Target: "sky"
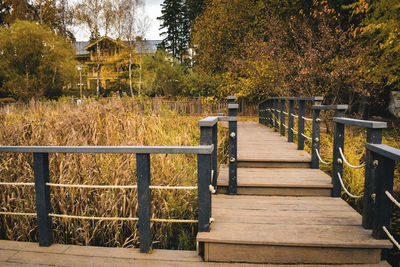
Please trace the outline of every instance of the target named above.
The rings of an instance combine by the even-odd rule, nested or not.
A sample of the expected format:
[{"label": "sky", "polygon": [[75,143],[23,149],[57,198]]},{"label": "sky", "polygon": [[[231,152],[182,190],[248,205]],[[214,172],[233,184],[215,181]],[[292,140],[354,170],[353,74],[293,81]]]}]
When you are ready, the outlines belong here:
[{"label": "sky", "polygon": [[161,5],[163,1],[164,0],[144,0],[145,4],[145,11],[150,20],[151,24],[151,25],[147,35],[146,33],[146,38],[150,40],[160,40],[163,38],[159,36],[159,32],[160,22],[156,18],[160,16],[161,16]]},{"label": "sky", "polygon": [[[143,17],[147,16],[150,24],[147,32],[144,37],[149,40],[161,40],[163,39],[159,34],[160,21],[157,20],[157,17],[161,16],[161,5],[163,2],[163,0],[142,0],[144,3],[144,11],[138,11],[138,15]],[[87,29],[81,26],[72,28],[77,41],[88,41],[90,34]],[[76,0],[70,2],[76,2]]]}]

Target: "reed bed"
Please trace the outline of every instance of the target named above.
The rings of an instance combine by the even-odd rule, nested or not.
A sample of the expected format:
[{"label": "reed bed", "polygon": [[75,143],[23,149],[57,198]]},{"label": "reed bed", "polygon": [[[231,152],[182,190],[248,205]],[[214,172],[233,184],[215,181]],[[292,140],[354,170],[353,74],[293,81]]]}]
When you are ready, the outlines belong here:
[{"label": "reed bed", "polygon": [[[83,105],[76,106],[69,104],[45,105],[39,102],[32,102],[25,107],[10,112],[0,111],[0,145],[32,145],[117,146],[121,145],[132,146],[168,145],[181,146],[199,145],[199,132],[197,121],[203,117],[193,116],[182,116],[166,107],[162,106],[156,111],[128,98],[114,97],[106,101],[100,102],[88,98]],[[50,182],[65,184],[129,185],[136,185],[136,164],[135,155],[90,154],[49,154]],[[137,194],[136,189],[51,188],[52,213],[88,216],[109,217],[137,217]],[[137,222],[131,221],[106,221],[53,218],[54,243],[126,247],[137,247],[139,242]],[[197,186],[197,155],[151,155],[151,185]],[[197,190],[162,190],[152,189],[152,218],[197,219]],[[197,231],[197,223],[152,223],[153,248],[188,249],[195,249],[195,235]],[[0,180],[7,182],[33,182],[33,158],[31,154],[0,154]],[[35,217],[0,215],[0,238],[13,240],[37,242],[37,222]],[[20,187],[0,186],[1,197],[0,204],[1,211],[24,212],[36,213],[34,187]],[[219,126],[219,160],[225,160],[227,151],[226,130]]]}]

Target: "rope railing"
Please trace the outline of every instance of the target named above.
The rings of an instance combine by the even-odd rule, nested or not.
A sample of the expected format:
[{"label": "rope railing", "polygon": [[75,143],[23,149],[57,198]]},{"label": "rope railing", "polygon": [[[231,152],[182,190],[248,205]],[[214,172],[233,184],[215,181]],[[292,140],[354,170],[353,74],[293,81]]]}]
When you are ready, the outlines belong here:
[{"label": "rope railing", "polygon": [[[81,188],[100,189],[136,189],[138,185],[95,185],[75,184],[64,184],[46,183],[47,186],[56,187],[77,188]],[[195,190],[199,188],[196,186],[149,186],[150,189],[159,189],[180,190]]]},{"label": "rope railing", "polygon": [[290,128],[294,133],[298,134],[298,132],[292,128]]},{"label": "rope railing", "polygon": [[290,115],[294,117],[294,118],[298,118],[298,115],[292,114]]},{"label": "rope railing", "polygon": [[0,215],[8,215],[23,216],[30,216],[37,217],[37,213],[32,213],[16,212],[2,212],[4,211],[0,212]]},{"label": "rope railing", "polygon": [[400,202],[397,201],[390,192],[386,190],[385,193],[388,198],[398,207],[400,208]]},{"label": "rope railing", "polygon": [[311,121],[312,123],[313,119],[302,116],[301,117],[301,118],[307,121]]},{"label": "rope railing", "polygon": [[312,138],[307,136],[308,135],[306,135],[302,133],[300,134],[305,138],[309,140],[312,140]]},{"label": "rope railing", "polygon": [[0,185],[9,186],[34,186],[35,184],[36,183],[27,182],[29,183],[25,182],[0,182]]},{"label": "rope railing", "polygon": [[363,195],[357,196],[350,193],[347,189],[344,184],[341,176],[339,172],[336,174],[338,175],[339,181],[343,189],[347,195],[353,198],[358,199],[363,197]]},{"label": "rope railing", "polygon": [[[137,217],[105,217],[91,216],[71,215],[61,214],[49,213],[49,216],[52,217],[68,219],[74,219],[91,220],[112,221],[137,221],[140,219]],[[155,218],[151,218],[150,221],[157,222],[181,223],[198,223],[198,220],[184,219],[169,219]]]},{"label": "rope railing", "polygon": [[316,154],[320,162],[326,165],[329,165],[333,163],[331,162],[327,162],[322,159],[317,148],[316,150],[315,148]]},{"label": "rope railing", "polygon": [[288,128],[288,126],[283,123],[281,124],[286,128]]},{"label": "rope railing", "polygon": [[290,113],[288,113],[284,111],[283,110],[283,114],[288,115]]},{"label": "rope railing", "polygon": [[342,158],[344,163],[350,167],[353,168],[362,168],[366,166],[366,164],[364,164],[357,166],[351,165],[346,159],[341,148],[339,146],[338,150],[339,148],[339,152]]},{"label": "rope railing", "polygon": [[394,235],[391,235],[387,228],[384,226],[382,226],[382,229],[386,234],[391,241],[397,248],[398,249],[400,250],[400,245],[393,236]]}]

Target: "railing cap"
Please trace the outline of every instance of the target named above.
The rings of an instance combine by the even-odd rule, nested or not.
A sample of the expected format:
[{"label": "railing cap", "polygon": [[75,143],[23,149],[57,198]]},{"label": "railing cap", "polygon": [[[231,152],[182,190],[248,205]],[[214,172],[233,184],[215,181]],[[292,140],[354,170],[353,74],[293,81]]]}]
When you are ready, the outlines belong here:
[{"label": "railing cap", "polygon": [[304,101],[323,101],[323,97],[321,96],[316,96],[312,97],[272,97],[267,99],[280,100],[287,100]]},{"label": "railing cap", "polygon": [[218,117],[214,116],[211,116],[207,117],[198,121],[198,125],[201,127],[211,127],[215,125],[218,121]]},{"label": "railing cap", "polygon": [[228,96],[227,99],[230,100],[235,100],[238,98],[235,96]]},{"label": "railing cap", "polygon": [[348,105],[342,104],[338,104],[340,105],[314,105],[313,104],[312,109],[321,110],[346,110],[348,109]]},{"label": "railing cap", "polygon": [[105,154],[109,153],[116,154],[211,154],[213,150],[213,145],[202,145],[198,146],[0,146],[0,153],[89,153],[93,154],[100,153]]},{"label": "railing cap", "polygon": [[373,121],[361,120],[349,118],[339,117],[334,117],[333,120],[335,122],[350,125],[354,126],[358,126],[366,128],[387,128],[387,123],[385,122]]},{"label": "railing cap", "polygon": [[228,104],[228,109],[238,109],[239,107],[239,105],[237,104]]},{"label": "railing cap", "polygon": [[366,145],[365,145],[367,149],[383,156],[391,159],[395,161],[400,161],[400,149],[399,149],[389,146],[382,144],[376,144],[366,143]]}]

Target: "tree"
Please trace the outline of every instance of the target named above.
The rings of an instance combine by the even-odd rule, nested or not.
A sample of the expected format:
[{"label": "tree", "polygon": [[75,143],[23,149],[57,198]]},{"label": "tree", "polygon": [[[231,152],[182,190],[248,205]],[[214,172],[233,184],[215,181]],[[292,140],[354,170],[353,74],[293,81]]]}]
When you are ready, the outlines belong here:
[{"label": "tree", "polygon": [[25,100],[34,97],[46,96],[47,97],[58,95],[61,93],[62,88],[71,82],[75,78],[77,73],[76,68],[75,54],[70,42],[59,36],[46,26],[26,21],[18,21],[7,27],[0,28],[0,52],[0,77],[2,94]]},{"label": "tree", "polygon": [[187,52],[189,40],[188,38],[189,30],[189,23],[187,9],[184,1],[180,0],[164,0],[161,11],[162,15],[156,19],[163,20],[159,30],[164,30],[161,34],[161,36],[165,36],[160,46],[166,50],[171,52],[173,56],[179,58],[181,63],[182,62]]}]

